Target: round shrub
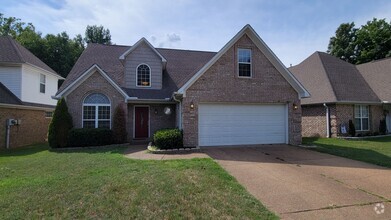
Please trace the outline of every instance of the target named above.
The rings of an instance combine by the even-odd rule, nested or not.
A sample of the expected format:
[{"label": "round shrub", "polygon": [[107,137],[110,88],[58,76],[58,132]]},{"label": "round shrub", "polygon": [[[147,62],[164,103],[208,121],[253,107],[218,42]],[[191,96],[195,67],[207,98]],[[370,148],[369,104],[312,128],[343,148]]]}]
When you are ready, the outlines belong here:
[{"label": "round shrub", "polygon": [[156,148],[161,149],[175,149],[182,148],[183,146],[183,141],[182,132],[178,129],[164,129],[156,132],[153,137],[154,145],[155,143]]}]

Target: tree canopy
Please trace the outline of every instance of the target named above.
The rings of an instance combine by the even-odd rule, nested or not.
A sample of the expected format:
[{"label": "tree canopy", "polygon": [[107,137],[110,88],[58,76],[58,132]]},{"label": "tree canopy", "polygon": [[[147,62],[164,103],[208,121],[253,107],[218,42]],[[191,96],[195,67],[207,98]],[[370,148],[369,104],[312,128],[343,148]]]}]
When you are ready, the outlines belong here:
[{"label": "tree canopy", "polygon": [[66,77],[85,48],[85,44],[90,42],[94,43],[111,44],[111,37],[109,29],[106,29],[102,26],[87,26],[84,37],[78,33],[72,40],[65,31],[57,34],[48,34],[44,36],[36,30],[33,24],[22,22],[19,18],[11,17],[4,17],[4,15],[0,13],[0,36],[11,36],[54,70],[62,76]]},{"label": "tree canopy", "polygon": [[86,28],[85,34],[85,38],[84,39],[86,43],[95,43],[111,45],[111,35],[109,29],[105,29],[103,26],[91,25],[93,26],[88,25]]},{"label": "tree canopy", "polygon": [[334,36],[330,38],[327,52],[332,55],[351,63],[356,64],[364,63],[391,56],[391,22],[387,23],[385,19],[379,19],[374,18],[372,21],[368,21],[364,26],[363,24],[360,28],[356,28],[354,22],[341,24],[337,29]]}]

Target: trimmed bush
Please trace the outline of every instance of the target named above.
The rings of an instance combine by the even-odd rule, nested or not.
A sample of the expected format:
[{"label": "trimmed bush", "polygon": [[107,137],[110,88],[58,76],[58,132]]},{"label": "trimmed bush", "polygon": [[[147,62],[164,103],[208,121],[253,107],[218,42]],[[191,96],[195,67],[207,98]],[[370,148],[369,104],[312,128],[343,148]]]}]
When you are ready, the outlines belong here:
[{"label": "trimmed bush", "polygon": [[115,112],[113,118],[113,125],[112,129],[113,133],[113,142],[118,144],[125,143],[126,141],[127,136],[126,127],[126,123],[125,112],[122,106],[120,105],[118,105],[115,110]]},{"label": "trimmed bush", "polygon": [[387,120],[383,119],[381,121],[380,119],[379,129],[379,133],[383,135],[387,133],[387,128],[386,121]]},{"label": "trimmed bush", "polygon": [[108,145],[113,143],[113,134],[111,130],[106,128],[80,128],[78,129],[74,129],[70,130],[68,137],[68,147],[80,147],[97,146]]},{"label": "trimmed bush", "polygon": [[154,135],[153,139],[155,146],[159,149],[175,149],[182,148],[183,146],[183,141],[182,132],[178,129],[164,129],[157,131]]},{"label": "trimmed bush", "polygon": [[356,134],[356,130],[354,125],[352,121],[353,120],[349,120],[349,133],[353,138]]},{"label": "trimmed bush", "polygon": [[59,148],[66,147],[67,145],[67,139],[69,130],[72,129],[73,125],[72,118],[68,111],[68,108],[66,102],[64,98],[61,98],[57,103],[55,110],[53,114],[53,117],[49,126],[48,137],[49,146],[53,148]]}]

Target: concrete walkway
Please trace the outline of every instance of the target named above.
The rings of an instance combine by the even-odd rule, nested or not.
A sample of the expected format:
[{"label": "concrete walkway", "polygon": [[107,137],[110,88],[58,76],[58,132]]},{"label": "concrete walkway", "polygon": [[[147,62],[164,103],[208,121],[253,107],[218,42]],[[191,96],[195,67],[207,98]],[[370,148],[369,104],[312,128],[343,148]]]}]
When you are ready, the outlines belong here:
[{"label": "concrete walkway", "polygon": [[[205,153],[214,159],[233,176],[269,209],[275,212],[284,219],[391,219],[391,170],[374,165],[304,149],[285,145],[269,145],[265,146],[242,148],[219,148],[203,149]],[[384,213],[378,214],[373,210],[377,202],[384,205]],[[382,211],[382,206],[380,205],[378,210]]]},{"label": "concrete walkway", "polygon": [[141,145],[137,146],[131,145],[125,152],[125,156],[132,159],[151,160],[164,160],[183,159],[204,158],[209,158],[209,156],[203,153],[199,150],[171,151],[167,153],[163,154],[155,154],[151,153],[146,150],[146,145]]}]

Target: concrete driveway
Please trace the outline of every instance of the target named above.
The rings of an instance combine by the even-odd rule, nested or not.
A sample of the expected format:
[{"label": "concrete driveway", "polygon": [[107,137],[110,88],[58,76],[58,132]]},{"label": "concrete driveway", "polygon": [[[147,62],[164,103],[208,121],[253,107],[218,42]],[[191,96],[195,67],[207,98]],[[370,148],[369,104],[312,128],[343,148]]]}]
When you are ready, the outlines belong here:
[{"label": "concrete driveway", "polygon": [[[248,191],[262,202],[266,207],[275,212],[283,219],[391,219],[391,170],[377,166],[297,147],[282,145],[268,145],[266,146],[239,148],[220,148],[202,149],[207,154],[213,158],[242,184]],[[382,205],[378,206],[379,214],[375,213],[374,206],[379,203],[384,205],[384,213],[381,213]]]}]

